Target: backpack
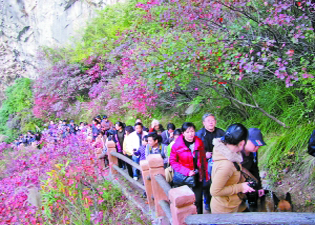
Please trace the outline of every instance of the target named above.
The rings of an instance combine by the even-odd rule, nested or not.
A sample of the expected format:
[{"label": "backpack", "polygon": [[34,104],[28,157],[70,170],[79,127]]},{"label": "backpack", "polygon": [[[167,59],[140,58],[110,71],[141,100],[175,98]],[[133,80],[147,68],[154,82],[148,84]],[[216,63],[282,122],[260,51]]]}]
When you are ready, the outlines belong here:
[{"label": "backpack", "polygon": [[[160,144],[159,147],[159,155],[160,153],[163,159],[165,158],[165,152],[162,150],[164,150],[162,144]],[[149,154],[153,154],[152,148],[153,147],[149,146]]]},{"label": "backpack", "polygon": [[308,153],[313,156],[315,157],[315,130],[314,130],[309,140],[308,145]]}]

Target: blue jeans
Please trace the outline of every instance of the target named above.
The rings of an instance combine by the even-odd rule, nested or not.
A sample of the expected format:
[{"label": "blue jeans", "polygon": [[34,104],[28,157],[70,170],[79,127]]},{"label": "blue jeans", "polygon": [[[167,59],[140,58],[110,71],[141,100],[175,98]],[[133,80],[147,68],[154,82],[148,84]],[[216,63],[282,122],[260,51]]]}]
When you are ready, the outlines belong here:
[{"label": "blue jeans", "polygon": [[[132,166],[133,173],[133,177],[139,177],[138,172],[139,174],[139,170],[133,167]],[[140,160],[140,159],[141,158],[134,155],[132,155],[132,158],[133,162],[137,163],[138,165]]]}]

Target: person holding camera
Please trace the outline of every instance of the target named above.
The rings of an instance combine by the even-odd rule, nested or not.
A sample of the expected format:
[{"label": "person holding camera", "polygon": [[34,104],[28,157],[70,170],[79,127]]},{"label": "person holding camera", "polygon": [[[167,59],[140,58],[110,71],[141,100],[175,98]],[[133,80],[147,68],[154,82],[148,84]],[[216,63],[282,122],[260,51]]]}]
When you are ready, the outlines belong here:
[{"label": "person holding camera", "polygon": [[214,139],[213,160],[214,162],[212,170],[212,184],[210,190],[212,197],[210,205],[211,209],[211,213],[232,213],[240,211],[239,207],[243,201],[238,195],[238,193],[243,193],[254,192],[255,190],[248,185],[249,183],[245,181],[244,177],[241,175],[241,171],[237,169],[237,167],[241,168],[240,164],[243,160],[241,152],[245,147],[248,136],[248,131],[246,127],[240,123],[236,123],[229,126],[223,137]]},{"label": "person holding camera", "polygon": [[252,176],[253,176],[258,180],[257,184],[255,188],[258,191],[249,195],[253,197],[249,203],[250,205],[253,204],[257,203],[257,197],[261,197],[264,195],[264,191],[262,188],[261,179],[259,175],[258,162],[258,156],[257,152],[260,147],[266,145],[264,141],[263,142],[263,137],[261,131],[257,128],[250,128],[249,131],[249,137],[247,142],[243,151],[241,151],[243,159],[242,166],[250,172]]}]

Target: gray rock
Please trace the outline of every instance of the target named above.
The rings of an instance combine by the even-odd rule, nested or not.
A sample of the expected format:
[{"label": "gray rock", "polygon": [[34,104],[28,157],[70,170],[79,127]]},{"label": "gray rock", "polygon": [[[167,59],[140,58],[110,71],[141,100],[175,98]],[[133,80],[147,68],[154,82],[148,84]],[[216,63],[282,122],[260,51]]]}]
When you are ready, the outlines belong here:
[{"label": "gray rock", "polygon": [[79,0],[22,0],[18,1],[14,0],[2,0],[0,3],[0,75],[1,79],[0,86],[0,103],[3,99],[4,95],[4,90],[13,83],[15,79],[22,76],[27,77],[32,79],[38,77],[37,69],[41,63],[39,59],[38,51],[42,46],[53,47],[63,46],[67,44],[71,44],[71,38],[75,36],[89,20],[97,15],[96,9],[101,9],[109,4],[113,4],[126,0],[87,0],[83,1]]}]

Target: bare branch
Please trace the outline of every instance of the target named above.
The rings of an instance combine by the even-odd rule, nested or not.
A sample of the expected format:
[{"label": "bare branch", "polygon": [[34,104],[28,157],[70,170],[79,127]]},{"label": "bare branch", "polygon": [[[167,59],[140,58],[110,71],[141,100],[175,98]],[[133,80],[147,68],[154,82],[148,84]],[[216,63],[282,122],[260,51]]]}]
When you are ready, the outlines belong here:
[{"label": "bare branch", "polygon": [[233,97],[226,95],[222,93],[214,86],[210,86],[210,87],[223,97],[234,101],[242,105],[256,109],[260,111],[266,116],[273,120],[282,126],[286,128],[289,128],[286,124],[282,122],[278,119],[267,112],[261,108],[260,109],[259,105],[254,105],[243,102]]}]

